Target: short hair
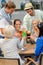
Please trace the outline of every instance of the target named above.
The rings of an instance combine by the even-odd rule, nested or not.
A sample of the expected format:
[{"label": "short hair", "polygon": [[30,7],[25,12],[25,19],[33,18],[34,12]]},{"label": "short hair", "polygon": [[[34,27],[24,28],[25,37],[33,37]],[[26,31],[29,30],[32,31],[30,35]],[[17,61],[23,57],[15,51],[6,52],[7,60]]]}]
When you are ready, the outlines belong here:
[{"label": "short hair", "polygon": [[14,27],[16,23],[16,21],[20,21],[21,24],[21,20],[19,19],[15,19],[14,22]]},{"label": "short hair", "polygon": [[15,30],[13,26],[12,25],[8,25],[4,28],[3,33],[5,36],[6,37],[12,38],[14,34]]},{"label": "short hair", "polygon": [[37,26],[39,30],[39,37],[42,36],[43,36],[43,22],[40,22]]},{"label": "short hair", "polygon": [[7,6],[9,9],[12,8],[16,8],[16,6],[12,1],[8,1],[5,5],[5,9]]},{"label": "short hair", "polygon": [[40,20],[36,19],[34,19],[33,22],[34,24],[35,20],[38,25],[40,22]]}]

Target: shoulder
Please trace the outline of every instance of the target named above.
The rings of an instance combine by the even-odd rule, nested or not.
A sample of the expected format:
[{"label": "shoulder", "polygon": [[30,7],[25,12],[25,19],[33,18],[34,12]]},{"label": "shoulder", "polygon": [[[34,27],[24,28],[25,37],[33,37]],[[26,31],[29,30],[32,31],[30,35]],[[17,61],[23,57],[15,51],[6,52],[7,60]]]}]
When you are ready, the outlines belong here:
[{"label": "shoulder", "polygon": [[3,7],[0,11],[1,14],[3,12],[5,8]]},{"label": "shoulder", "polygon": [[42,13],[43,11],[41,10],[35,10],[36,13]]},{"label": "shoulder", "polygon": [[0,11],[0,19],[4,17],[6,13],[5,10],[5,8],[2,8]]},{"label": "shoulder", "polygon": [[29,17],[31,16],[27,13],[24,17],[25,18]]},{"label": "shoulder", "polygon": [[24,21],[30,18],[30,15],[28,13],[24,16],[23,21]]},{"label": "shoulder", "polygon": [[5,41],[5,39],[0,39],[0,43],[6,42]]},{"label": "shoulder", "polygon": [[16,42],[19,42],[20,41],[19,38],[15,37],[13,37],[12,40]]},{"label": "shoulder", "polygon": [[43,37],[41,37],[37,38],[36,44],[37,43],[43,43]]}]

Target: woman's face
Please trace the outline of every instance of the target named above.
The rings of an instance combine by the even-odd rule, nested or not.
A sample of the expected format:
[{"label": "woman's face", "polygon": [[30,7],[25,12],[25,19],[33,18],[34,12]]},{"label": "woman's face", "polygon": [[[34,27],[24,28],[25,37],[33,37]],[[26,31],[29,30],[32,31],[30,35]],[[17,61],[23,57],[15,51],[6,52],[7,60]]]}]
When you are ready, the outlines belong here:
[{"label": "woman's face", "polygon": [[14,26],[17,32],[18,31],[19,31],[21,27],[21,22],[20,21],[16,21],[15,26]]},{"label": "woman's face", "polygon": [[35,20],[32,25],[33,25],[33,29],[34,31],[37,35],[38,36],[39,36],[39,32],[40,32],[37,26],[38,22]]},{"label": "woman's face", "polygon": [[33,29],[36,30],[37,28],[38,20],[34,20],[32,24]]}]

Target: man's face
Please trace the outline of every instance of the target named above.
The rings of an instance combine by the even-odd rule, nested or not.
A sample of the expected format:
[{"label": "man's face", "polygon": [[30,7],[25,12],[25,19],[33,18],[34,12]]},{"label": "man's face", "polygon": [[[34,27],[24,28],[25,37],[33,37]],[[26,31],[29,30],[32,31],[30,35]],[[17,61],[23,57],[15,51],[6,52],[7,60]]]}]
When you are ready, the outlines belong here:
[{"label": "man's face", "polygon": [[34,15],[34,10],[35,9],[31,8],[26,10],[28,12],[26,13],[30,13],[28,14],[32,16]]},{"label": "man's face", "polygon": [[12,14],[15,10],[15,8],[12,8],[8,9],[9,13]]}]

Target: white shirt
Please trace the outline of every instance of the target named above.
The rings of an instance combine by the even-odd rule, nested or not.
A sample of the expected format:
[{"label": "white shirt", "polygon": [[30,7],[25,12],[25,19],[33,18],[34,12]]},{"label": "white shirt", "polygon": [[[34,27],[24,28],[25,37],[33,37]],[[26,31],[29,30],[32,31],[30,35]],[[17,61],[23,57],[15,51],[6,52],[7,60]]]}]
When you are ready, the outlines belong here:
[{"label": "white shirt", "polygon": [[32,24],[33,20],[38,19],[41,23],[43,20],[43,11],[39,10],[35,10],[35,15],[34,16],[30,16],[28,13],[24,16],[23,23],[22,27],[26,29],[26,30],[30,30],[32,33]]},{"label": "white shirt", "polygon": [[[0,28],[5,28],[7,24],[8,26],[9,24],[5,18],[2,18],[0,21]],[[1,32],[0,30],[0,39],[2,35],[3,36],[4,36]]]},{"label": "white shirt", "polygon": [[4,57],[7,58],[19,58],[21,63],[21,65],[22,65],[23,62],[18,53],[18,48],[16,47],[21,45],[20,44],[19,39],[18,39],[15,37],[7,40],[3,39],[0,39],[0,46],[2,50],[3,54],[4,52]]}]

